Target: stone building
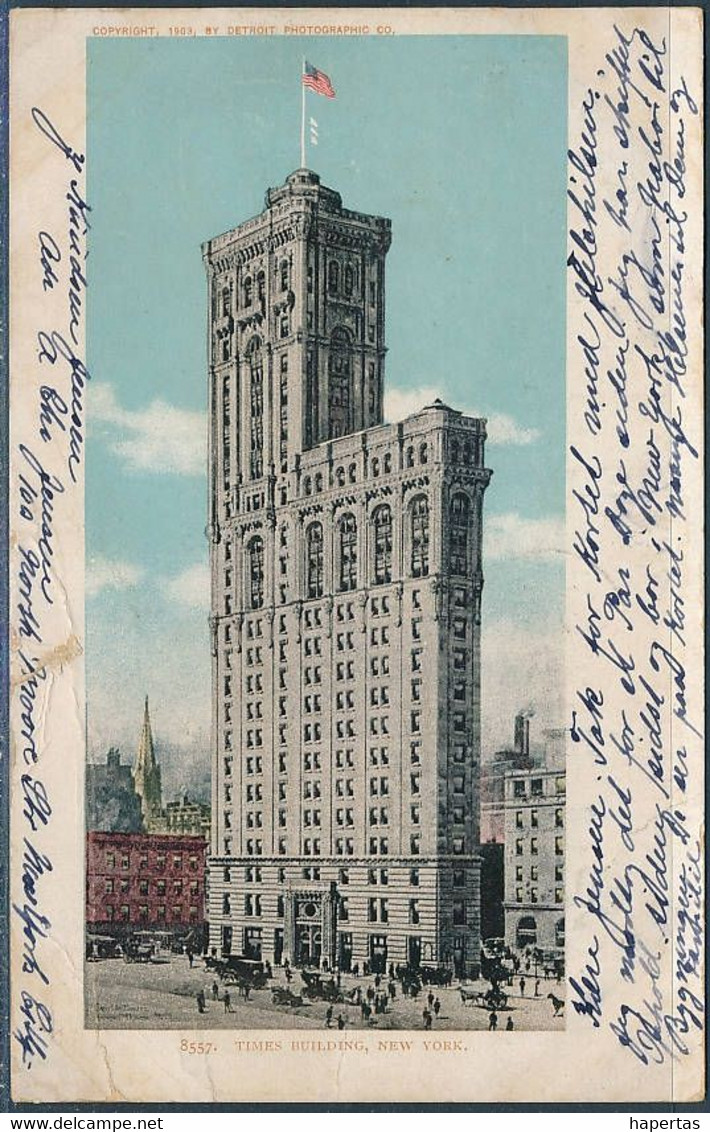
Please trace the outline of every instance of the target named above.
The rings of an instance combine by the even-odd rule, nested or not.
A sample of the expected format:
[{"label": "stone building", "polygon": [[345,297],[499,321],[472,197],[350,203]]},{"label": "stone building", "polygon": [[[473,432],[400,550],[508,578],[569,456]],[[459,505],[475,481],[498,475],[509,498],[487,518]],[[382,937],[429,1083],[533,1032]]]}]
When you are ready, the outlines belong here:
[{"label": "stone building", "polygon": [[534,767],[528,770],[512,769],[505,776],[505,939],[508,946],[518,949],[533,947],[549,952],[563,952],[565,936],[565,771],[558,767]]},{"label": "stone building", "polygon": [[105,763],[88,763],[86,767],[85,794],[85,817],[87,830],[98,830],[116,832],[140,832],[142,828],[142,815],[140,799],[135,790],[131,767],[122,764],[119,749],[111,748],[107,754]]},{"label": "stone building", "polygon": [[209,805],[189,798],[188,794],[184,794],[179,798],[166,804],[165,810],[166,832],[171,833],[180,833],[188,835],[203,837],[209,844],[211,821],[211,810]]},{"label": "stone building", "polygon": [[97,832],[87,833],[86,860],[86,925],[88,930],[123,936],[139,929],[155,929],[169,932],[175,937],[192,936],[201,946],[205,915],[205,891],[206,841],[190,836]]},{"label": "stone building", "polygon": [[223,952],[297,964],[382,969],[390,963],[444,964],[473,973],[480,959],[479,818],[481,536],[483,495],[491,474],[484,466],[485,424],[437,402],[399,424],[383,424],[385,261],[391,236],[389,220],[344,209],[339,193],[321,185],[318,175],[302,168],[267,193],[264,212],[203,245],[209,288],[210,519],[213,736],[213,818],[209,884],[210,946]]}]

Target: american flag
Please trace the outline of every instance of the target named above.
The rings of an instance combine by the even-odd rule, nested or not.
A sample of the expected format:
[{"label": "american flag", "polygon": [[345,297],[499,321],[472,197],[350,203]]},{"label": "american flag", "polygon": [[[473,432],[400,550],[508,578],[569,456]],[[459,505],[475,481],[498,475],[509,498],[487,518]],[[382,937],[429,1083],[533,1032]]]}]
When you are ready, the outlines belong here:
[{"label": "american flag", "polygon": [[329,78],[325,73],[320,71],[305,60],[304,67],[304,72],[302,76],[302,84],[306,87],[314,91],[319,94],[329,98],[335,98],[335,92]]}]

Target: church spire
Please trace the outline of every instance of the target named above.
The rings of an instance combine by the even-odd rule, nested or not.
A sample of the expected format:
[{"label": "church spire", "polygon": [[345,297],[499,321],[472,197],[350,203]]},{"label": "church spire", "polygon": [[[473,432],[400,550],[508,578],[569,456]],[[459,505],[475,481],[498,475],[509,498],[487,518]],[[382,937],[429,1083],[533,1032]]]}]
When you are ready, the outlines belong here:
[{"label": "church spire", "polygon": [[156,760],[150,719],[148,695],[145,699],[143,720],[138,749],[133,769],[135,789],[141,800],[144,828],[148,831],[162,815],[162,796],[160,767]]}]

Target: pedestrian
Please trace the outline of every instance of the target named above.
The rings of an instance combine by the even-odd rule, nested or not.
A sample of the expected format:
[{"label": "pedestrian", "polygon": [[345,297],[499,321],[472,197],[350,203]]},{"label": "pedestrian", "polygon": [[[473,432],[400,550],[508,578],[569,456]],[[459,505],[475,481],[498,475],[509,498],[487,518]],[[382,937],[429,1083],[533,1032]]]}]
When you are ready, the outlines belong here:
[{"label": "pedestrian", "polygon": [[393,1001],[396,996],[396,984],[392,978],[389,982],[388,987],[389,996]]},{"label": "pedestrian", "polygon": [[325,1020],[326,1024],[326,1028],[330,1029],[332,1024],[333,1012],[333,1006],[329,1005],[326,1012]]},{"label": "pedestrian", "polygon": [[285,964],[284,972],[286,980],[289,985],[292,979],[292,973],[289,966]]},{"label": "pedestrian", "polygon": [[430,990],[427,996],[427,1003],[430,1009],[432,1008],[434,1001],[434,993]]},{"label": "pedestrian", "polygon": [[441,1007],[441,1003],[437,995],[434,1000],[433,1005],[434,1014],[438,1018]]},{"label": "pedestrian", "polygon": [[519,985],[520,987],[520,991],[521,997],[525,997],[525,993],[526,981],[524,976],[521,976]]},{"label": "pedestrian", "polygon": [[249,983],[244,983],[244,1000],[248,1002],[251,988]]},{"label": "pedestrian", "polygon": [[540,993],[540,980],[538,977],[535,981],[534,994],[535,997],[539,997]]},{"label": "pedestrian", "polygon": [[497,1030],[498,1020],[497,1014],[493,1010],[489,1016],[489,1031],[493,1031]]},{"label": "pedestrian", "polygon": [[270,980],[273,976],[272,968],[270,962],[267,960],[264,965],[264,970],[266,978]]},{"label": "pedestrian", "polygon": [[205,1012],[205,995],[201,990],[196,993],[196,1000],[199,1013],[201,1014]]},{"label": "pedestrian", "polygon": [[224,1011],[226,1013],[232,1013],[231,997],[226,987],[223,995]]},{"label": "pedestrian", "polygon": [[514,1028],[514,1024],[512,1016],[509,1015],[507,1019],[506,1026],[506,1031],[512,1031]]},{"label": "pedestrian", "polygon": [[366,994],[367,996],[368,1002],[372,1003],[375,997],[375,992],[374,988],[370,985],[367,990]]},{"label": "pedestrian", "polygon": [[191,968],[193,967],[193,954],[191,950],[188,950],[187,955],[190,969]]},{"label": "pedestrian", "polygon": [[219,989],[218,984],[215,980],[212,985],[212,996],[215,1001],[218,999],[218,995]]},{"label": "pedestrian", "polygon": [[338,1014],[337,1023],[338,1030],[343,1030],[346,1025],[345,1019],[344,1019],[342,1014]]},{"label": "pedestrian", "polygon": [[355,978],[359,977],[359,964],[357,961],[352,967],[352,973]]},{"label": "pedestrian", "polygon": [[375,977],[374,981],[376,989],[377,988],[379,988],[381,981],[381,976],[378,972]]},{"label": "pedestrian", "polygon": [[431,1030],[432,1026],[433,1018],[430,1010],[426,1008],[425,1025],[425,1030]]}]

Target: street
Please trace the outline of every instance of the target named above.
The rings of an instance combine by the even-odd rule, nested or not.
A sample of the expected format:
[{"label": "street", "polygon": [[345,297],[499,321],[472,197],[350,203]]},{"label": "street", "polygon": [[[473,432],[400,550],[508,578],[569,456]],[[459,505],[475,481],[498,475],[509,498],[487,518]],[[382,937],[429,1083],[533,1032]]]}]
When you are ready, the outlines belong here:
[{"label": "street", "polygon": [[[287,986],[283,970],[277,968],[268,987],[250,992],[249,1001],[242,999],[237,985],[220,983],[204,965],[204,961],[196,958],[191,969],[185,956],[170,955],[150,963],[126,963],[122,958],[85,963],[86,1026],[90,1029],[235,1029],[326,1029],[327,1001],[305,1001],[303,1006],[290,1007],[273,1004],[271,989],[275,986]],[[442,1005],[432,1024],[432,1031],[489,1030],[490,1010],[480,1006],[464,1004],[458,986],[423,988],[416,999],[404,998],[398,984],[397,995],[384,1014],[373,1015],[369,1025],[364,1022],[358,1005],[334,1002],[331,1027],[335,1032],[339,1014],[348,1030],[424,1030],[423,1012],[430,988]],[[514,1030],[564,1030],[564,1011],[556,1018],[549,994],[564,998],[564,986],[553,979],[540,979],[539,996],[534,998],[534,980],[528,977],[525,997],[521,996],[517,978],[512,986],[503,988],[510,998],[506,1007],[497,1010],[497,1029],[504,1032],[510,1017]],[[359,985],[365,995],[373,977],[342,976],[342,991],[347,993]],[[299,994],[303,985],[298,971],[294,971],[290,989]],[[466,990],[488,990],[488,982],[464,983]],[[196,997],[201,990],[205,997],[205,1012],[199,1013]],[[226,989],[230,997],[231,1012],[226,1012],[222,998]],[[217,982],[217,1000],[213,996],[213,984]]]}]

